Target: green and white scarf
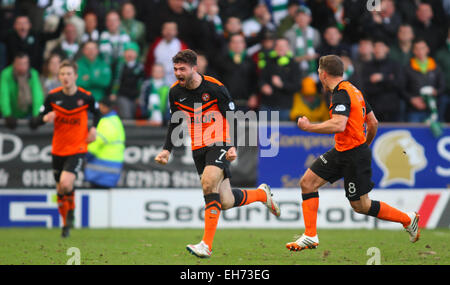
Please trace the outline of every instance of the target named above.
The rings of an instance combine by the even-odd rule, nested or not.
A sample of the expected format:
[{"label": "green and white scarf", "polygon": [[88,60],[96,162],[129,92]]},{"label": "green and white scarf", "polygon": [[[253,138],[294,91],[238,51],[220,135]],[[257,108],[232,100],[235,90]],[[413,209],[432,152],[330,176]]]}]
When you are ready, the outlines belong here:
[{"label": "green and white scarf", "polygon": [[350,64],[344,72],[343,79],[346,80],[347,80],[353,75],[354,71],[354,67],[351,65]]},{"label": "green and white scarf", "polygon": [[[296,57],[300,56],[311,55],[315,54],[314,43],[314,29],[308,26],[304,33],[300,28],[296,27],[295,29],[296,35],[296,42],[295,47],[296,45],[295,55]],[[315,72],[317,68],[316,64],[316,60],[312,60],[308,61],[303,61],[299,64],[302,71],[306,71],[309,73]]]},{"label": "green and white scarf", "polygon": [[207,15],[203,18],[207,21],[210,22],[212,22],[215,28],[216,33],[218,34],[222,34],[223,32],[223,27],[221,18],[217,15]]},{"label": "green and white scarf", "polygon": [[121,31],[120,33],[113,35],[108,32],[109,31],[105,31],[101,33],[100,39],[99,50],[103,60],[108,64],[112,64],[120,58],[122,57],[123,52],[124,44],[130,41],[130,37],[125,33]]},{"label": "green and white scarf", "polygon": [[149,120],[161,122],[163,118],[163,114],[167,108],[167,100],[169,89],[169,87],[165,84],[163,79],[150,79],[148,91],[148,104],[147,109],[149,116]]},{"label": "green and white scarf", "polygon": [[[46,8],[44,12],[44,18],[45,18],[51,15],[63,16],[65,14],[69,11],[74,11],[77,15],[81,17],[84,9],[86,5],[86,0],[52,0],[51,5]],[[46,2],[50,3],[51,2],[49,1],[43,0],[39,0],[38,3],[41,2],[43,6],[45,1]]]},{"label": "green and white scarf", "polygon": [[139,42],[139,41],[142,36],[144,32],[143,27],[137,20],[133,19],[128,19],[130,20],[122,20],[121,25],[121,29],[126,33],[127,33],[132,41]]},{"label": "green and white scarf", "polygon": [[272,17],[275,24],[278,25],[282,19],[286,17],[288,14],[288,0],[270,0],[271,7],[272,13]]},{"label": "green and white scarf", "polygon": [[425,123],[429,125],[432,133],[436,138],[441,136],[443,132],[442,127],[439,121],[438,116],[438,111],[437,107],[436,96],[432,96],[432,87],[428,86],[425,86],[420,89],[420,93],[422,97],[427,105],[430,111],[430,115],[429,116],[425,121]]},{"label": "green and white scarf", "polygon": [[78,51],[79,49],[79,44],[77,43],[76,42],[71,44],[64,40],[63,42],[62,40],[61,46],[62,50],[66,53],[67,57],[72,60]]}]

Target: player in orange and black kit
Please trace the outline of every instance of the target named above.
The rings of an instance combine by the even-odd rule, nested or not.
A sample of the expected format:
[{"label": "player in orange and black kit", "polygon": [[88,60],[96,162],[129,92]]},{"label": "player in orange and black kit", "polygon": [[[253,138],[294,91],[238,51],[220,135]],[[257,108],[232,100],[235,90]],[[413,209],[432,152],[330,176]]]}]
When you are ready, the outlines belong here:
[{"label": "player in orange and black kit", "polygon": [[326,134],[335,134],[335,147],[318,158],[305,173],[300,182],[302,193],[302,207],[305,226],[305,233],[297,240],[285,245],[290,250],[295,251],[317,247],[319,243],[316,227],[317,214],[319,202],[318,189],[328,182],[333,183],[343,177],[346,196],[354,210],[358,213],[372,216],[381,219],[401,223],[409,234],[411,242],[417,242],[420,232],[418,228],[419,215],[414,212],[405,213],[380,201],[371,200],[368,195],[375,184],[370,180],[372,175],[371,164],[372,155],[369,147],[376,135],[378,123],[373,111],[361,92],[349,82],[342,79],[344,68],[341,58],[334,55],[328,55],[320,58],[318,71],[320,80],[326,91],[331,92],[330,119],[322,123],[311,124],[306,117],[299,118],[298,127],[305,131]]},{"label": "player in orange and black kit", "polygon": [[235,145],[231,141],[229,131],[229,123],[226,118],[227,112],[233,112],[235,108],[231,97],[226,87],[219,81],[211,77],[202,75],[197,72],[197,54],[190,50],[185,50],[178,53],[173,57],[174,71],[178,81],[171,87],[169,95],[171,119],[165,144],[162,151],[155,159],[158,163],[167,164],[173,145],[172,137],[176,138],[180,133],[176,131],[181,124],[180,119],[187,118],[192,142],[192,148],[194,161],[201,180],[205,202],[205,225],[204,234],[201,243],[187,246],[187,250],[198,257],[204,258],[211,256],[212,244],[221,210],[246,205],[258,201],[264,203],[274,215],[280,216],[279,206],[271,198],[272,194],[268,185],[262,184],[255,190],[231,189],[230,182],[230,162],[237,157]]},{"label": "player in orange and black kit", "polygon": [[[97,107],[97,104],[88,91],[76,86],[77,72],[77,67],[75,63],[68,61],[63,61],[60,66],[58,76],[62,86],[50,91],[41,109],[39,119],[41,124],[52,122],[54,123],[54,131],[52,143],[52,164],[57,191],[58,199],[58,208],[63,220],[62,237],[69,237],[69,228],[73,227],[75,203],[74,190],[75,192],[74,183],[78,172],[82,170],[88,143],[94,141],[96,136],[96,127],[101,115]],[[93,126],[88,130],[88,112],[93,113]]]}]

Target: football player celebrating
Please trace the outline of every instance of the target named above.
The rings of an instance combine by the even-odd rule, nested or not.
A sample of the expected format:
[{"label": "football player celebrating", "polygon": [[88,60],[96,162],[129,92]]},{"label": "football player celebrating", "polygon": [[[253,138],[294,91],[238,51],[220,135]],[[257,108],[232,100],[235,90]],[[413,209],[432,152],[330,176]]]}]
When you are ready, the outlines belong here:
[{"label": "football player celebrating", "polygon": [[177,53],[172,59],[177,82],[172,85],[169,96],[171,114],[171,122],[169,126],[165,144],[162,151],[155,159],[158,163],[167,164],[173,145],[172,138],[177,138],[179,133],[174,132],[181,123],[180,118],[187,118],[192,144],[193,157],[201,182],[205,203],[204,234],[201,243],[188,245],[187,250],[196,256],[203,258],[211,256],[213,241],[221,211],[259,201],[264,203],[275,216],[280,216],[280,211],[278,205],[272,198],[272,194],[268,185],[262,184],[255,190],[232,189],[230,185],[230,162],[236,159],[237,155],[235,146],[231,144],[229,132],[229,123],[226,118],[227,111],[233,112],[235,107],[227,88],[220,82],[212,77],[197,73],[197,54],[191,50],[184,50]]},{"label": "football player celebrating", "polygon": [[344,64],[338,56],[330,55],[320,58],[318,71],[320,80],[325,89],[331,93],[330,119],[321,123],[313,124],[305,117],[299,118],[298,127],[305,131],[324,134],[335,134],[335,147],[319,157],[305,173],[300,181],[303,202],[302,206],[305,228],[305,233],[297,240],[285,245],[291,251],[316,248],[319,243],[316,226],[319,198],[318,189],[326,183],[333,183],[343,177],[346,196],[355,212],[377,218],[402,224],[410,236],[410,242],[417,242],[420,233],[418,227],[419,215],[414,212],[405,213],[381,201],[371,200],[368,195],[374,185],[371,179],[372,172],[371,167],[372,154],[369,147],[376,135],[378,123],[373,111],[361,92],[348,81],[343,80]]}]

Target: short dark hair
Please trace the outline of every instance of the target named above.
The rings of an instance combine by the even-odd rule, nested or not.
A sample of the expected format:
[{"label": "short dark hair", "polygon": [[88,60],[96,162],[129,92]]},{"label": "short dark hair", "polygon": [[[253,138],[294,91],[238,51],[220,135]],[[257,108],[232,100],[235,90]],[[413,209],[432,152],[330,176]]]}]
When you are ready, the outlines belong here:
[{"label": "short dark hair", "polygon": [[20,14],[15,15],[14,19],[14,23],[18,18],[22,18],[24,17],[28,19],[30,22],[30,17],[26,14],[22,13],[18,13]]},{"label": "short dark hair", "polygon": [[65,67],[71,67],[74,71],[75,74],[77,74],[78,70],[78,64],[74,61],[66,59],[67,60],[63,60],[60,64],[59,69],[61,69]]},{"label": "short dark hair", "polygon": [[26,57],[29,58],[29,55],[26,53],[22,51],[19,51],[14,54],[14,59],[18,58],[22,58]]},{"label": "short dark hair", "polygon": [[108,11],[105,15],[105,19],[111,14],[117,14],[119,17],[120,19],[121,15],[119,11],[115,9],[112,9]]},{"label": "short dark hair", "polygon": [[414,47],[417,43],[424,42],[428,47],[428,44],[424,38],[420,37],[417,37],[413,40],[412,44]]},{"label": "short dark hair", "polygon": [[275,42],[280,41],[285,41],[289,43],[289,39],[287,37],[281,36],[280,37],[276,37],[275,40]]},{"label": "short dark hair", "polygon": [[88,44],[95,44],[97,47],[98,49],[98,45],[99,45],[97,41],[90,39],[88,40],[82,44],[82,48],[80,49],[82,49]]},{"label": "short dark hair", "polygon": [[327,73],[332,76],[343,76],[344,70],[344,66],[343,62],[339,56],[333,55],[328,55],[320,57],[319,62],[319,68]]},{"label": "short dark hair", "polygon": [[360,37],[358,43],[359,41],[359,43],[363,41],[367,41],[373,43],[373,41],[374,39],[368,35],[364,35]]},{"label": "short dark hair", "polygon": [[96,11],[91,10],[87,10],[83,15],[83,20],[86,16],[90,15],[94,15],[97,20],[98,18],[98,17],[96,13],[94,12]]},{"label": "short dark hair", "polygon": [[389,43],[383,38],[379,37],[381,38],[375,38],[373,41],[374,44],[378,43],[382,43],[388,47],[389,47]]},{"label": "short dark hair", "polygon": [[187,49],[185,50],[180,51],[172,58],[172,62],[175,64],[180,63],[185,63],[190,65],[191,66],[196,66],[197,64],[197,54],[193,50]]}]

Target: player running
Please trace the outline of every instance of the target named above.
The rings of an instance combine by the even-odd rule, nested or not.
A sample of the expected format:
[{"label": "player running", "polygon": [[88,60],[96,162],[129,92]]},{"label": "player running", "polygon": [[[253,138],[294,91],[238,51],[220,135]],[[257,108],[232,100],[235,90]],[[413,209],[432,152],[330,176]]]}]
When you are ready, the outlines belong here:
[{"label": "player running", "polygon": [[[52,144],[52,165],[56,184],[57,194],[58,210],[63,220],[62,235],[63,239],[69,236],[69,230],[73,225],[74,219],[75,199],[74,194],[75,190],[74,185],[78,172],[82,170],[83,165],[88,143],[94,141],[96,137],[96,126],[101,116],[94,99],[89,92],[81,88],[76,86],[77,74],[77,65],[73,62],[66,60],[61,63],[59,69],[58,78],[63,86],[50,91],[42,107],[39,117],[40,125],[47,123],[54,123],[54,128]],[[93,126],[88,130],[88,110],[93,114]]]},{"label": "player running", "polygon": [[360,91],[349,82],[343,80],[343,62],[338,56],[328,55],[320,58],[318,71],[320,80],[324,88],[331,93],[330,119],[322,123],[313,124],[305,117],[299,118],[298,127],[305,131],[326,134],[335,134],[335,147],[319,157],[305,173],[300,182],[302,193],[302,206],[305,228],[304,234],[294,242],[287,243],[286,247],[292,251],[315,248],[319,245],[319,241],[316,229],[316,223],[319,200],[318,189],[328,182],[333,183],[343,177],[346,196],[355,212],[384,220],[401,223],[409,234],[411,242],[417,242],[420,232],[418,227],[419,215],[414,212],[405,213],[380,201],[371,200],[368,195],[374,185],[371,179],[372,172],[371,167],[372,152],[369,147],[377,132],[378,122],[371,108]]},{"label": "player running", "polygon": [[201,181],[205,203],[204,234],[200,243],[187,245],[187,250],[198,257],[205,258],[211,256],[214,236],[221,211],[259,201],[264,203],[275,216],[280,216],[280,211],[278,205],[272,198],[272,194],[268,185],[262,184],[255,190],[232,189],[230,185],[230,162],[237,158],[236,148],[231,144],[229,132],[229,124],[226,118],[226,111],[234,111],[235,107],[227,88],[219,81],[211,77],[199,74],[197,70],[197,54],[191,50],[184,50],[177,53],[173,58],[174,71],[177,81],[170,89],[169,98],[171,114],[171,121],[163,149],[155,159],[157,163],[167,164],[173,146],[172,135],[179,136],[174,131],[182,122],[175,117],[176,112],[182,112],[183,117],[187,119],[192,143],[193,158]]}]

